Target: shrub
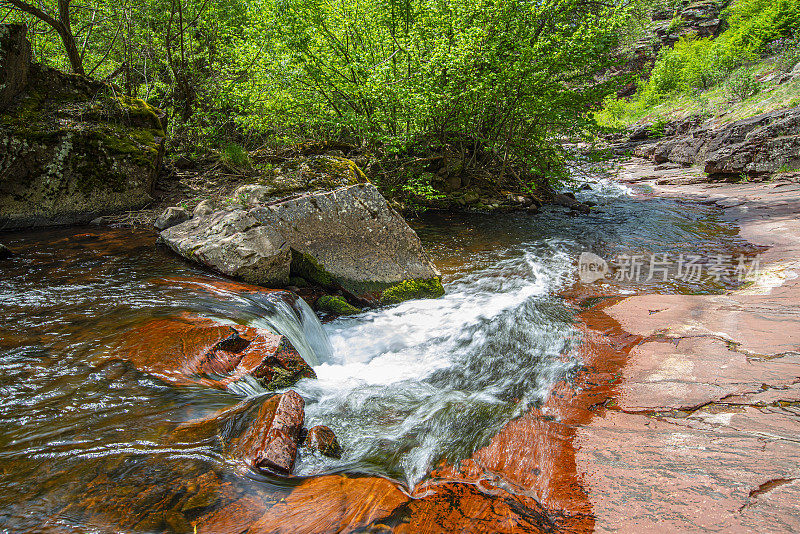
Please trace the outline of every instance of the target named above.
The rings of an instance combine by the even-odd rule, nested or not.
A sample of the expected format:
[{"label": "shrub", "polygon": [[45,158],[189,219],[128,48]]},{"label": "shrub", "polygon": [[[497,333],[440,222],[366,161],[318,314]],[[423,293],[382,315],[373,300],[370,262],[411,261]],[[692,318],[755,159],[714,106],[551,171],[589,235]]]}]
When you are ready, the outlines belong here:
[{"label": "shrub", "polygon": [[228,143],[223,146],[220,152],[220,158],[222,162],[231,167],[236,168],[251,168],[251,161],[248,152],[240,145],[233,143]]},{"label": "shrub", "polygon": [[751,70],[747,68],[740,68],[729,77],[725,84],[726,91],[732,100],[744,101],[751,97],[756,95],[760,90],[760,84]]},{"label": "shrub", "polygon": [[672,49],[663,49],[653,70],[650,79],[644,89],[644,94],[649,96],[651,103],[658,100],[660,95],[667,95],[679,92],[690,92],[694,89],[707,89],[719,83],[735,65],[735,61],[723,55],[714,41],[706,38],[699,39],[694,36],[686,36],[678,41]]},{"label": "shrub", "polygon": [[671,20],[669,25],[666,31],[670,34],[683,28],[686,27],[686,22],[681,16],[676,16]]},{"label": "shrub", "polygon": [[651,137],[658,138],[664,137],[666,128],[668,121],[665,117],[658,117],[650,127],[649,130]]},{"label": "shrub", "polygon": [[[728,18],[729,28],[716,39],[699,38],[695,35],[689,35],[680,39],[673,48],[662,49],[648,81],[639,84],[639,90],[633,101],[621,101],[606,99],[603,110],[596,115],[604,125],[624,126],[622,117],[633,118],[632,110],[637,109],[637,115],[645,114],[645,109],[677,94],[691,94],[717,86],[722,82],[733,99],[744,100],[751,97],[759,92],[759,85],[751,72],[741,66],[759,58],[761,54],[772,52],[779,54],[778,63],[783,70],[789,70],[800,61],[800,39],[794,34],[800,27],[800,0],[739,0],[724,11]],[[680,18],[674,18],[669,27],[679,24]]]},{"label": "shrub", "polygon": [[800,0],[739,0],[726,10],[729,17],[729,29],[720,37],[720,43],[726,49],[725,53],[732,57],[745,57],[763,52],[768,44],[782,37],[790,37],[793,31],[800,26]]},{"label": "shrub", "polygon": [[798,30],[790,37],[782,37],[769,44],[769,52],[775,56],[775,63],[777,68],[784,72],[791,71],[800,61],[800,30]]}]

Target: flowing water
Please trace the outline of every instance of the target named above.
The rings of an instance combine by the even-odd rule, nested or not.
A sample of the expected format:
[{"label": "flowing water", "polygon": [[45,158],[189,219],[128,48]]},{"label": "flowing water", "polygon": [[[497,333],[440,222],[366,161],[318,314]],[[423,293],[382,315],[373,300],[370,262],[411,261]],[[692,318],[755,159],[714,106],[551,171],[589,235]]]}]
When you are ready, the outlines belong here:
[{"label": "flowing water", "polygon": [[[269,329],[285,334],[317,372],[318,380],[303,380],[293,388],[306,399],[307,426],[326,424],[334,430],[346,451],[340,461],[301,451],[296,473],[365,472],[389,477],[412,488],[436,465],[469,457],[506,423],[543,401],[551,385],[580,363],[571,353],[581,337],[573,326],[573,307],[559,294],[576,283],[576,258],[586,249],[606,258],[622,253],[753,254],[754,250],[738,240],[735,229],[719,222],[715,210],[695,203],[630,196],[629,191],[606,180],[593,180],[592,190],[581,191],[578,197],[600,204],[593,214],[576,216],[556,207],[538,214],[427,216],[413,224],[443,274],[446,295],[440,299],[411,301],[321,325],[302,300],[288,301],[266,294],[226,290],[223,279],[186,263],[154,245],[153,233],[113,230],[67,229],[5,235],[2,241],[19,255],[0,266],[0,531],[44,530],[41,525],[75,532],[113,530],[117,525],[146,529],[130,507],[172,506],[188,480],[199,480],[211,469],[219,486],[243,494],[285,488],[294,482],[252,473],[229,461],[210,433],[178,441],[164,438],[181,422],[205,418],[264,393],[252,384],[242,383],[228,391],[171,385],[140,371],[126,361],[120,340],[149,320],[186,313]],[[716,292],[726,287],[716,282],[610,282],[604,283],[607,294],[647,290]],[[168,527],[181,531],[180,520]]]}]

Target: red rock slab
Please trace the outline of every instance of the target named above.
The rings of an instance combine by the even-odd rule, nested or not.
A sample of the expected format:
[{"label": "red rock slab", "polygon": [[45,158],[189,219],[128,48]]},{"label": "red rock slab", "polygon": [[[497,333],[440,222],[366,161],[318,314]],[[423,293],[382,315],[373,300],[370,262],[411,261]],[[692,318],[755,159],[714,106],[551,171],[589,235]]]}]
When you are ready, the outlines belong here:
[{"label": "red rock slab", "polygon": [[394,531],[398,533],[432,534],[458,532],[515,533],[542,533],[555,531],[556,525],[536,499],[525,496],[515,495],[485,482],[480,484],[448,482],[428,486],[428,495],[411,501],[405,507],[403,521],[395,526]]},{"label": "red rock slab", "polygon": [[[616,319],[626,331],[645,337],[660,335],[669,337],[705,336],[726,339],[737,344],[737,349],[756,355],[771,355],[800,350],[800,331],[795,307],[780,304],[776,295],[763,296],[734,293],[730,295],[643,295],[628,298],[608,309],[609,315]],[[790,303],[796,303],[800,290],[796,290]]]},{"label": "red rock slab", "polygon": [[[781,528],[768,517],[743,512],[751,499],[750,492],[771,480],[796,478],[800,473],[800,442],[765,438],[759,435],[726,428],[693,428],[640,415],[610,411],[578,431],[577,465],[594,508],[596,532],[687,532],[790,532],[794,530]],[[784,489],[793,493],[794,500],[771,512],[785,524],[797,525],[800,511],[800,492],[797,487]]]},{"label": "red rock slab", "polygon": [[386,519],[398,508],[408,502],[408,497],[393,483],[388,480],[374,477],[356,478],[334,475],[307,479],[282,501],[272,507],[248,529],[247,534],[285,533],[290,534],[319,534],[357,531],[371,525],[374,531],[381,531],[380,522]]},{"label": "red rock slab", "polygon": [[731,343],[712,337],[687,337],[643,343],[632,350],[624,372],[625,379],[616,405],[626,411],[659,411],[675,409],[689,409],[737,395],[759,392],[764,384],[774,387],[791,386],[800,376],[800,353],[769,360],[754,360],[741,353],[731,349]]},{"label": "red rock slab", "polygon": [[262,517],[267,509],[266,505],[262,499],[248,496],[239,499],[201,518],[195,525],[197,534],[237,534],[247,532],[252,524]]},{"label": "red rock slab", "polygon": [[176,384],[201,384],[221,389],[248,374],[259,380],[265,387],[273,389],[290,386],[302,377],[315,378],[314,372],[285,337],[265,330],[239,325],[232,326],[219,323],[211,319],[185,314],[177,316],[153,319],[129,331],[123,336],[117,351],[119,357],[130,361],[139,369]]},{"label": "red rock slab", "polygon": [[211,319],[185,314],[175,316],[152,319],[129,331],[123,335],[118,351],[121,358],[129,360],[139,369],[156,374],[168,380],[177,381],[186,381],[187,371],[194,373],[198,372],[206,355],[215,349],[216,345],[236,332],[243,337],[252,339],[258,334],[254,328],[221,324]]},{"label": "red rock slab", "polygon": [[774,440],[785,440],[791,442],[797,441],[800,436],[800,408],[795,405],[785,406],[767,406],[761,407],[714,404],[694,411],[685,417],[676,417],[666,416],[661,419],[676,426],[695,430],[716,431],[721,433],[732,432],[753,437]]},{"label": "red rock slab", "polygon": [[[670,186],[667,192],[708,197],[727,209],[724,217],[740,224],[742,238],[772,247],[763,254],[763,264],[773,275],[749,288],[724,295],[644,295],[627,298],[605,310],[625,329],[646,339],[629,354],[620,374],[620,383],[606,409],[575,430],[576,466],[593,509],[596,532],[797,532],[800,528],[800,414],[798,407],[800,330],[800,278],[795,277],[800,253],[800,221],[796,216],[800,203],[800,186],[776,189],[772,184]],[[730,203],[732,190],[740,199]]]}]

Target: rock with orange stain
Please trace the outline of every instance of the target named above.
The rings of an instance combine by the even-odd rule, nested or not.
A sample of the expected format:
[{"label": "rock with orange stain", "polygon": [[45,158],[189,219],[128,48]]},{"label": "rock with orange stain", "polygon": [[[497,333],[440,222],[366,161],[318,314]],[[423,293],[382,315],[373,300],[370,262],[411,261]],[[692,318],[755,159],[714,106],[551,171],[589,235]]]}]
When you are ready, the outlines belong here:
[{"label": "rock with orange stain", "polygon": [[535,534],[556,531],[556,524],[537,500],[523,495],[514,495],[500,488],[485,484],[449,482],[427,486],[428,493],[423,497],[409,502],[404,508],[401,522],[395,526],[394,531],[401,534],[432,534],[456,532],[527,533]]},{"label": "rock with orange stain", "polygon": [[322,425],[317,425],[309,430],[305,442],[305,446],[318,451],[322,454],[334,458],[340,458],[342,453],[341,447],[334,433],[329,427]]},{"label": "rock with orange stain", "polygon": [[231,454],[236,457],[244,459],[247,464],[253,468],[283,475],[291,474],[293,470],[301,431],[304,420],[304,400],[295,392],[290,390],[282,395],[275,395],[264,402],[246,432],[239,438],[234,440],[230,448]]},{"label": "rock with orange stain", "polygon": [[232,407],[213,413],[206,417],[179,424],[170,434],[167,440],[173,445],[206,442],[216,439],[221,444],[224,455],[242,461],[251,468],[279,475],[291,475],[300,442],[300,435],[304,419],[304,402],[301,396],[291,390],[286,393],[257,398],[249,398]]},{"label": "rock with orange stain", "polygon": [[154,319],[132,330],[125,335],[118,350],[120,357],[129,360],[140,370],[151,373],[167,381],[179,384],[202,384],[221,389],[226,388],[229,384],[246,376],[251,376],[267,389],[276,389],[290,386],[303,378],[316,378],[315,373],[286,338],[268,331],[239,325],[233,326],[220,324],[210,319],[185,314],[180,316]]},{"label": "rock with orange stain", "polygon": [[402,505],[408,502],[409,498],[391,481],[377,477],[352,478],[335,475],[329,475],[307,479],[292,491],[285,499],[271,507],[261,518],[250,527],[247,534],[278,533],[297,534],[317,534],[362,531],[369,526],[376,530],[381,528],[380,523],[386,520]]},{"label": "rock with orange stain", "polygon": [[239,533],[247,532],[251,525],[261,517],[266,512],[266,505],[262,499],[255,497],[247,496],[239,499],[201,518],[196,524],[196,532],[204,534]]}]

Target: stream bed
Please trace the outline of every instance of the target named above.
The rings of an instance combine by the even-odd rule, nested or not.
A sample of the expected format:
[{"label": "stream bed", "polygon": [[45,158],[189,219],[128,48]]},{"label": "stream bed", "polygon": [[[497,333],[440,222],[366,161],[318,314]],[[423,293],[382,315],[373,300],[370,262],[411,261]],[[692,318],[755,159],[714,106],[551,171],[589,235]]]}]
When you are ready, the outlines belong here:
[{"label": "stream bed", "polygon": [[[505,424],[543,402],[552,385],[581,363],[574,352],[582,337],[574,324],[574,307],[562,294],[577,283],[577,257],[586,250],[606,259],[621,254],[753,255],[757,250],[737,238],[737,229],[719,221],[716,209],[698,203],[636,195],[606,179],[591,177],[577,198],[599,204],[588,216],[551,206],[536,214],[424,216],[411,222],[442,274],[446,293],[441,299],[412,301],[321,324],[301,301],[292,309],[266,295],[207,291],[223,278],[186,263],[154,243],[153,232],[88,228],[61,229],[3,235],[3,242],[18,255],[0,266],[0,531],[104,532],[119,529],[148,530],[146,510],[174,507],[189,480],[202,485],[211,471],[217,493],[286,495],[301,477],[332,473],[362,473],[390,478],[411,490],[440,462],[456,463],[486,444]],[[334,430],[345,451],[340,461],[301,451],[294,478],[285,479],[252,473],[226,459],[210,435],[177,443],[164,437],[181,422],[206,418],[264,392],[246,385],[228,391],[168,384],[127,364],[119,340],[149,320],[184,313],[274,330],[289,337],[314,368],[319,379],[304,379],[293,388],[306,400],[306,427],[324,423]],[[597,283],[596,293],[609,295],[642,292],[718,292],[733,286],[709,279],[697,281],[609,281]],[[194,515],[214,506],[212,501],[181,505],[181,513],[152,530],[182,531]]]}]

